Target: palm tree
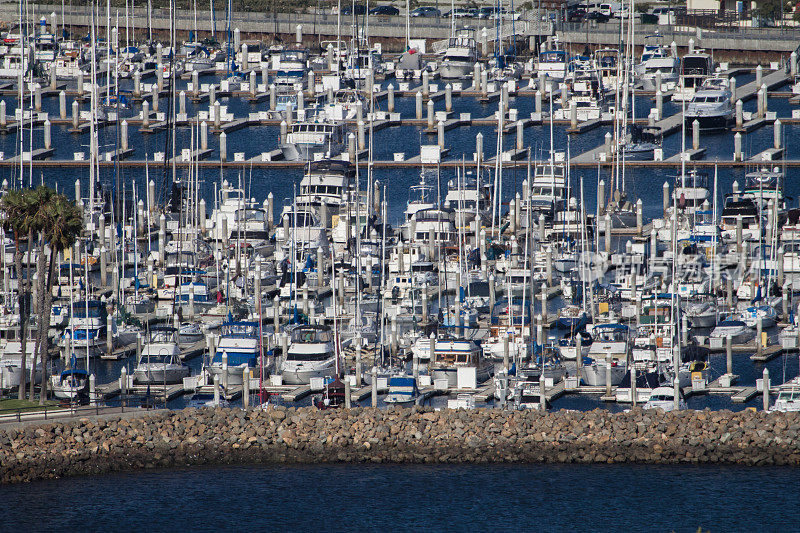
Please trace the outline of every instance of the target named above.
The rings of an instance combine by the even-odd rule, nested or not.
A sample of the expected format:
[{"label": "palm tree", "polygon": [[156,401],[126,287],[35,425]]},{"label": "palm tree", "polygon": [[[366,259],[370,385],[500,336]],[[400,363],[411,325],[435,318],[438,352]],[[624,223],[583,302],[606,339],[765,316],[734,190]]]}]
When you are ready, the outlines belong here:
[{"label": "palm tree", "polygon": [[21,377],[18,392],[18,399],[26,399],[26,367],[27,353],[26,349],[28,308],[29,296],[27,277],[23,271],[23,265],[22,261],[23,255],[22,243],[25,235],[27,235],[26,243],[30,254],[33,227],[30,223],[29,215],[30,211],[29,190],[13,190],[6,193],[3,197],[0,206],[4,214],[3,228],[12,233],[15,246],[14,261],[17,279],[17,291],[20,322],[21,360]]},{"label": "palm tree", "polygon": [[[39,329],[35,343],[34,362],[30,372],[32,385],[35,380],[35,363],[37,355],[41,363],[41,370],[45,371],[44,356],[47,354],[42,352],[41,334],[43,321],[44,303],[46,257],[45,240],[45,231],[53,222],[49,214],[49,204],[55,193],[51,188],[42,185],[29,192],[31,213],[31,224],[37,233],[36,290],[36,308],[38,315]],[[33,384],[30,391],[33,398]],[[39,397],[43,399],[44,389]],[[46,325],[49,326],[49,319]]]},{"label": "palm tree", "polygon": [[[39,352],[42,370],[45,376],[50,374],[45,372],[46,368],[45,363],[49,348],[49,338],[47,334],[52,313],[52,292],[54,281],[56,262],[58,254],[71,247],[83,229],[82,214],[79,208],[62,194],[53,194],[49,198],[42,215],[46,224],[43,234],[49,249],[49,263],[46,276],[42,272],[40,299],[40,320],[38,336]],[[42,405],[47,395],[47,380],[43,378],[40,399]]]}]

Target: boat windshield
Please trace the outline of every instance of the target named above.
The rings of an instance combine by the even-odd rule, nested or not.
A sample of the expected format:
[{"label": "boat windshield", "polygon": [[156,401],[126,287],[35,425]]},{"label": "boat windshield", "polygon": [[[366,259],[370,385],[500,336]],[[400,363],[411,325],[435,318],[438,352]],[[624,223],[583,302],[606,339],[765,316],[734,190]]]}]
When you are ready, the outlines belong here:
[{"label": "boat windshield", "polygon": [[302,327],[297,327],[291,333],[291,343],[325,343],[333,341],[330,329],[326,328]]}]

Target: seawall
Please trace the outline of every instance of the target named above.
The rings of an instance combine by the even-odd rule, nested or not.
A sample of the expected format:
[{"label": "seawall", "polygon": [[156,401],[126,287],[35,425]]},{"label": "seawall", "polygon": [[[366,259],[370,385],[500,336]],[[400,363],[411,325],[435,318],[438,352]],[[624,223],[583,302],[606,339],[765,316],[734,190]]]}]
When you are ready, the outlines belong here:
[{"label": "seawall", "polygon": [[212,464],[302,462],[467,463],[513,462],[604,463],[717,463],[751,465],[800,465],[800,413],[689,411],[670,413],[636,410],[626,413],[560,411],[549,413],[489,409],[435,411],[423,408],[378,410],[369,408],[333,411],[279,407],[265,411],[230,409],[186,409],[131,418],[87,419],[0,429],[0,482],[15,482],[117,471],[177,466]]}]

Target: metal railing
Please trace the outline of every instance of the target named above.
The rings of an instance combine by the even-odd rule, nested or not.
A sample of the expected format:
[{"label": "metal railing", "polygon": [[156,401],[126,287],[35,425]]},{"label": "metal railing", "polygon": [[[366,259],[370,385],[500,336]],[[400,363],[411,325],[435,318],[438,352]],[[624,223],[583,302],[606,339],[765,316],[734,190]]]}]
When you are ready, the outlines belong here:
[{"label": "metal railing", "polygon": [[[48,420],[67,418],[90,415],[111,414],[120,414],[126,412],[126,407],[124,405],[108,407],[110,406],[90,405],[73,406],[67,405],[53,405],[49,406],[10,409],[0,409],[0,425],[4,423],[29,421]],[[160,408],[148,406],[142,406],[132,407],[128,406],[127,412],[136,411],[136,412],[147,411]]]}]

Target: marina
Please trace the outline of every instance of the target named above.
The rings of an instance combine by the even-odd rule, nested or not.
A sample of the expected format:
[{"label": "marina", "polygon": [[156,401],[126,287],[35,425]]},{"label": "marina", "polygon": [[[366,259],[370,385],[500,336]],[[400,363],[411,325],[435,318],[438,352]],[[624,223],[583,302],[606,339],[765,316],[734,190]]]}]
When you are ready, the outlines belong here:
[{"label": "marina", "polygon": [[620,50],[595,45],[578,54],[558,24],[491,22],[494,34],[454,18],[446,36],[415,34],[409,17],[402,52],[353,23],[331,43],[297,25],[294,42],[232,29],[212,34],[154,36],[122,25],[87,23],[88,39],[76,38],[57,14],[23,19],[5,35],[0,54],[9,66],[28,61],[33,66],[0,71],[0,161],[4,231],[0,379],[1,396],[100,407],[313,406],[323,410],[356,406],[565,410],[686,409],[790,409],[775,399],[800,379],[800,277],[796,168],[800,163],[791,140],[800,120],[798,50],[782,50],[763,65],[744,56],[717,62],[698,39],[656,34],[642,47],[636,16],[608,22],[627,35]]}]

